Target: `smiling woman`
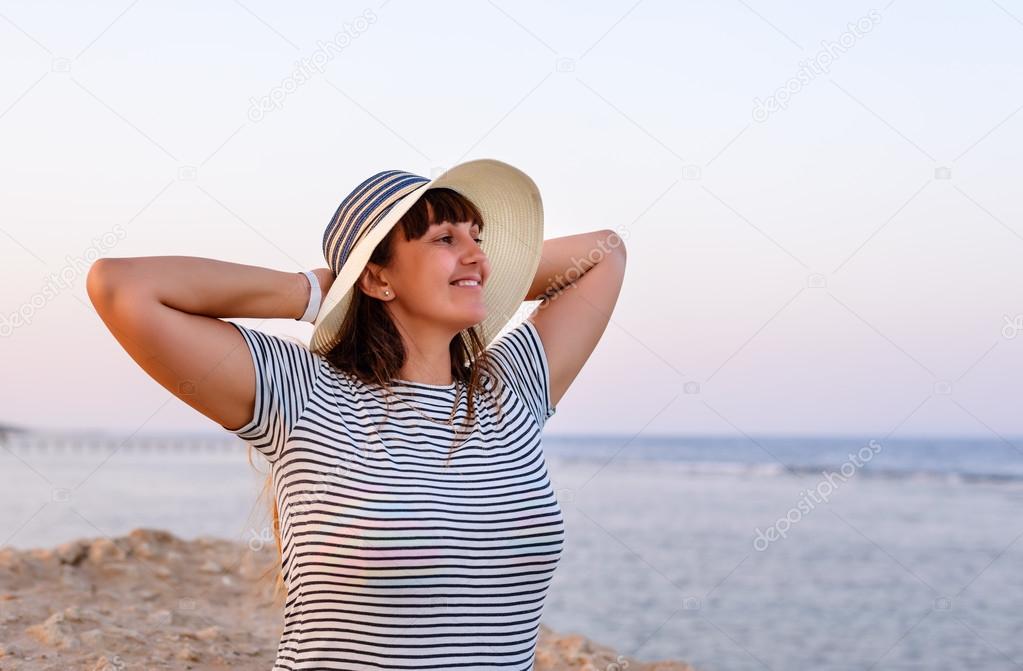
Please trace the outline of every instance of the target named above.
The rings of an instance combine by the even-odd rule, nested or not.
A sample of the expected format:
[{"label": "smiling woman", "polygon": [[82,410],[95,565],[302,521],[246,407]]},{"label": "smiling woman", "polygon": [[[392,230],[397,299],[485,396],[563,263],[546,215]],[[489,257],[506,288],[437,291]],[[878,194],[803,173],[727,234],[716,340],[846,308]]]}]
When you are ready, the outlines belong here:
[{"label": "smiling woman", "polygon": [[[324,235],[324,256],[330,266],[305,275],[192,257],[105,259],[91,269],[87,287],[98,312],[127,351],[156,381],[248,444],[271,464],[267,483],[281,568],[275,578],[287,596],[276,668],[532,668],[544,603],[564,545],[564,520],[547,471],[541,434],[561,395],[604,330],[624,269],[624,249],[596,262],[586,251],[603,232],[544,242],[539,194],[525,173],[497,161],[479,160],[456,166],[434,181],[401,171],[383,171],[364,181],[342,202]],[[313,318],[318,290],[322,299],[311,348],[219,317]],[[551,284],[543,309],[497,338],[495,327],[505,323],[527,294]],[[575,255],[589,259],[569,296],[553,301]]]}]

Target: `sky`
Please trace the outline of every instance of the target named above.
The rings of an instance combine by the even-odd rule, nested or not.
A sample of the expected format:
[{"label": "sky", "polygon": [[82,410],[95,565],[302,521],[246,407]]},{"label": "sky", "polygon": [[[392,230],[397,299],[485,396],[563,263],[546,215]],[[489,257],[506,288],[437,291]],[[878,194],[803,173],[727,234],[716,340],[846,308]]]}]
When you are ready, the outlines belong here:
[{"label": "sky", "polygon": [[[79,428],[130,432],[217,431],[220,427],[166,392],[129,358],[96,315],[84,290],[88,265],[99,256],[190,255],[295,271],[324,266],[320,239],[341,198],[380,169],[399,169],[430,177],[464,160],[495,157],[529,173],[543,195],[547,239],[610,227],[627,238],[628,266],[621,295],[602,340],[547,424],[548,433],[767,435],[962,436],[1023,442],[1023,205],[1019,190],[1023,124],[1023,1],[835,3],[699,2],[312,2],[293,5],[265,2],[95,3],[0,3],[0,274],[1,422],[62,431]],[[286,320],[241,321],[269,332],[308,339],[313,326]]]}]

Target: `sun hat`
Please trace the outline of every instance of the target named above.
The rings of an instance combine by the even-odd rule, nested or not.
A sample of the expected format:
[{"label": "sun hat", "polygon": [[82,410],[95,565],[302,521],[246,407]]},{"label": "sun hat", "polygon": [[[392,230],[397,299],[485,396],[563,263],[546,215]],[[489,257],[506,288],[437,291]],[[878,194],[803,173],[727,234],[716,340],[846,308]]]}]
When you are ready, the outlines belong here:
[{"label": "sun hat", "polygon": [[366,179],[341,201],[323,236],[324,257],[335,278],[315,319],[310,350],[323,355],[335,346],[359,278],[376,246],[429,188],[450,188],[470,200],[482,214],[485,238],[484,249],[492,270],[482,290],[488,316],[476,326],[486,347],[521,306],[539,265],[543,241],[543,207],[537,185],[527,174],[506,163],[492,159],[477,159],[453,166],[432,179],[401,170],[384,170]]}]

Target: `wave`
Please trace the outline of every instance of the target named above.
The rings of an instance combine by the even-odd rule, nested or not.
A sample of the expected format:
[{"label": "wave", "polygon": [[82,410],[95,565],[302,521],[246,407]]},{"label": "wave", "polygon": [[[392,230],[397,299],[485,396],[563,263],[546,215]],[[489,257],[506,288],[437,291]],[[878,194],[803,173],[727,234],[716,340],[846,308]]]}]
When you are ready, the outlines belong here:
[{"label": "wave", "polygon": [[[772,462],[708,461],[699,460],[689,461],[674,459],[626,458],[619,457],[613,461],[617,467],[629,469],[669,469],[683,475],[729,476],[739,477],[766,478],[800,476],[815,476],[822,479],[828,473],[839,475],[841,464],[825,463],[801,464],[784,464]],[[930,482],[953,484],[992,483],[1010,483],[1023,482],[1023,473],[970,470],[948,470],[905,467],[885,468],[868,464],[855,472],[854,478]],[[547,456],[548,461],[554,463],[561,461],[578,463],[583,462],[608,463],[609,456]]]}]

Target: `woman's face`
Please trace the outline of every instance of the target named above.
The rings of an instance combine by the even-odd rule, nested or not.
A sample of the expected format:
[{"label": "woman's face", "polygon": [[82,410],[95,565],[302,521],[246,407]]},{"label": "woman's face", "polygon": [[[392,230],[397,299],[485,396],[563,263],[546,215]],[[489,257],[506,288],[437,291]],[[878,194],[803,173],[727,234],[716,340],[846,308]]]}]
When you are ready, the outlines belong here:
[{"label": "woman's face", "polygon": [[[443,222],[433,224],[420,239],[408,241],[399,231],[394,238],[394,254],[389,269],[383,273],[390,286],[394,300],[389,304],[403,323],[440,323],[455,333],[482,322],[488,316],[483,297],[483,286],[488,281],[490,270],[488,258],[477,241],[482,238],[479,226],[468,222]],[[479,281],[476,285],[456,285],[456,279],[469,278]]]}]

